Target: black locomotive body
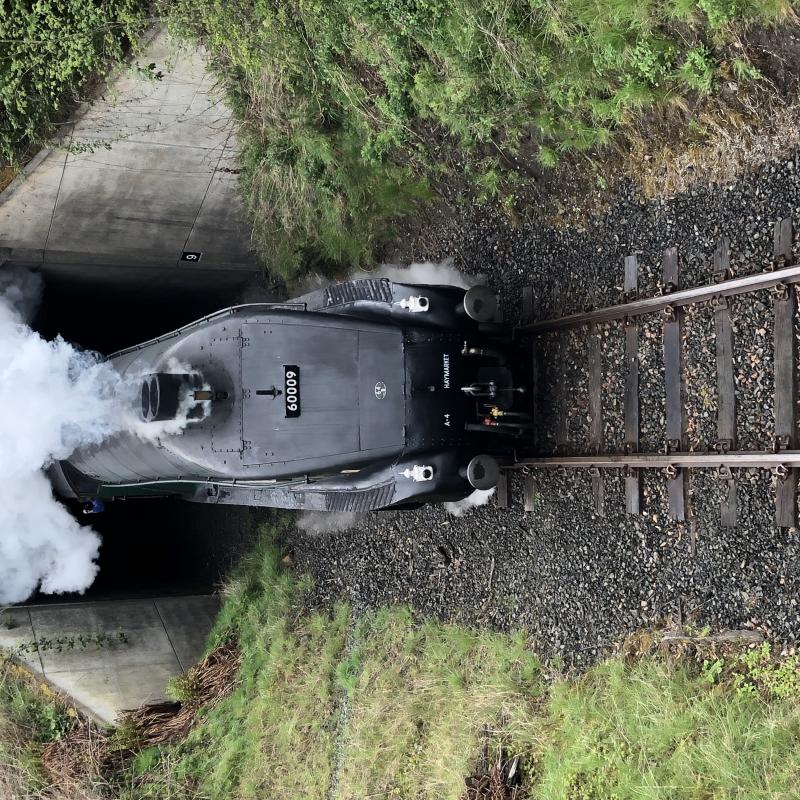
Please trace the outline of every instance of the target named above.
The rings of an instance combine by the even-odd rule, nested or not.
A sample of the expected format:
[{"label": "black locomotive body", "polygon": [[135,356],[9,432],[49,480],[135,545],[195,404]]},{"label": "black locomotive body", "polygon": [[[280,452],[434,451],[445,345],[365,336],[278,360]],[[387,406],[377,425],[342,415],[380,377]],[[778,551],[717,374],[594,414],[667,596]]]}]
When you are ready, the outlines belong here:
[{"label": "black locomotive body", "polygon": [[512,411],[513,401],[524,389],[515,387],[501,328],[493,320],[497,301],[486,287],[417,286],[366,278],[322,289],[285,304],[239,306],[221,311],[167,335],[115,354],[109,359],[140,396],[142,429],[118,435],[100,445],[84,448],[50,468],[53,482],[62,495],[78,499],[179,495],[191,501],[334,511],[361,511],[433,501],[461,499],[476,489],[490,489],[498,479],[498,463],[512,451],[514,438],[525,426],[524,415]]}]

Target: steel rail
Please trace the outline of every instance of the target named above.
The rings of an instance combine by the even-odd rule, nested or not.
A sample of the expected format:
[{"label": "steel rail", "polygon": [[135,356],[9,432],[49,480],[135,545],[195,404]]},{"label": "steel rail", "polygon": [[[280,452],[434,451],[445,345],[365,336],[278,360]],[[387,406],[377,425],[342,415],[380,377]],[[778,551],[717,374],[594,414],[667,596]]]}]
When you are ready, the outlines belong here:
[{"label": "steel rail", "polygon": [[691,452],[629,454],[611,454],[522,458],[509,465],[509,469],[536,468],[623,468],[661,469],[673,466],[679,468],[717,468],[721,467],[740,468],[754,467],[767,469],[780,466],[793,467],[800,467],[800,450],[785,450],[776,452],[758,451],[736,451],[723,453]]},{"label": "steel rail", "polygon": [[514,333],[540,333],[577,327],[592,323],[604,322],[658,312],[668,308],[688,305],[712,300],[718,297],[726,297],[800,282],[800,264],[737,278],[684,290],[668,292],[661,295],[553,319],[523,324],[516,327]]}]

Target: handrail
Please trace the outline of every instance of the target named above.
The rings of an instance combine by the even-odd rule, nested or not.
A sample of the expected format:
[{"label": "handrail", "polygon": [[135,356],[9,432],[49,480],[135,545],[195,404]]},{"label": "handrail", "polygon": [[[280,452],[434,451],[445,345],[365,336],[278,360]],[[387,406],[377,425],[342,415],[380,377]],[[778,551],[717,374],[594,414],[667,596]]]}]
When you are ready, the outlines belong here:
[{"label": "handrail", "polygon": [[108,359],[116,358],[181,335],[186,332],[207,322],[232,315],[239,310],[260,308],[268,310],[283,309],[303,311],[308,307],[305,303],[288,303],[261,303],[243,304],[222,309],[185,325],[172,331],[138,344],[116,351],[108,356]]}]

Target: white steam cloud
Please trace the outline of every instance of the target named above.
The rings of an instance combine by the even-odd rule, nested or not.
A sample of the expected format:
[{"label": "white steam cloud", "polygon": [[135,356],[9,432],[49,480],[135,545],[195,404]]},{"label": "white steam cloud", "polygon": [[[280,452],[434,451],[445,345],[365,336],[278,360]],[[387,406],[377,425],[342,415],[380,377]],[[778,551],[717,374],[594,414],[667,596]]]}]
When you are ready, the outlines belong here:
[{"label": "white steam cloud", "polygon": [[321,535],[344,531],[356,526],[364,515],[352,512],[322,512],[304,512],[298,518],[296,524],[299,529],[309,533]]},{"label": "white steam cloud", "polygon": [[[452,286],[457,286],[465,289],[486,282],[483,275],[468,275],[455,268],[453,258],[448,258],[441,262],[425,262],[413,263],[407,266],[388,264],[381,265],[376,273],[370,273],[396,282],[410,284],[422,284]],[[360,274],[352,277],[362,277]]]},{"label": "white steam cloud", "polygon": [[[55,499],[49,482],[41,470],[55,460],[66,458],[78,447],[95,444],[125,429],[145,436],[133,404],[132,379],[123,379],[109,363],[101,361],[98,355],[80,351],[59,337],[51,342],[43,339],[27,325],[38,304],[41,292],[41,277],[24,270],[4,269],[0,271],[0,469],[0,605],[24,601],[38,588],[47,593],[83,592],[96,577],[100,538],[90,528],[80,525],[62,504]],[[174,431],[147,430],[148,437]]]},{"label": "white steam cloud", "polygon": [[487,504],[495,492],[494,488],[487,490],[476,490],[467,497],[462,500],[455,502],[449,502],[444,504],[445,510],[454,516],[459,517],[463,515],[473,508],[479,507]]}]

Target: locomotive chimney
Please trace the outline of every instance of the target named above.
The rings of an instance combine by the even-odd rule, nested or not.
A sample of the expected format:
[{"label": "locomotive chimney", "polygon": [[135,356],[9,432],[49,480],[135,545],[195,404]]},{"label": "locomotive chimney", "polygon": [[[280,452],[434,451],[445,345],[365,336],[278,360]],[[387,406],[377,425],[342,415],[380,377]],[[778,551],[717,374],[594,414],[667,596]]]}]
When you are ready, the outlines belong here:
[{"label": "locomotive chimney", "polygon": [[199,378],[191,374],[181,373],[177,374],[159,373],[145,376],[141,388],[141,408],[143,420],[150,422],[171,420],[176,418],[183,402],[195,388]]}]

